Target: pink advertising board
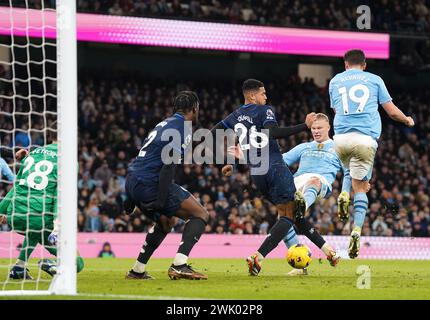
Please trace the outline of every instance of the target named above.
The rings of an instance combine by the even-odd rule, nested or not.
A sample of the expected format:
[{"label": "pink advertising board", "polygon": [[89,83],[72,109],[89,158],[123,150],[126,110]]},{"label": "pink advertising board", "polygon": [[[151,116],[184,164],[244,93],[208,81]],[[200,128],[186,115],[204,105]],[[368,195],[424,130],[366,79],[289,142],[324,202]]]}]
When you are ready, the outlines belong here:
[{"label": "pink advertising board", "polygon": [[[371,237],[362,237],[362,247],[360,253],[360,259],[383,259],[430,260],[430,238]],[[205,234],[193,250],[191,256],[195,258],[243,258],[256,250],[264,240],[265,235],[227,235]],[[116,256],[122,258],[136,258],[144,241],[146,234],[142,233],[78,233],[78,247],[82,256],[88,258],[97,257],[104,243],[109,241]],[[18,245],[22,244],[23,237],[14,233],[2,232],[0,236],[0,258],[16,258],[19,252]],[[169,234],[158,250],[154,253],[154,257],[163,258],[172,258],[176,252],[181,238],[181,234]],[[347,258],[347,250],[349,238],[344,236],[325,236],[326,240],[338,249],[342,257]],[[314,259],[323,257],[319,249],[306,238],[299,236],[300,242],[308,245],[311,249]],[[286,253],[286,246],[281,242],[275,250],[270,254],[268,258],[284,258]],[[48,253],[39,247],[34,253],[34,257],[48,256]]]},{"label": "pink advertising board", "polygon": [[[251,52],[341,57],[348,49],[357,48],[364,50],[368,58],[383,59],[389,59],[390,35],[379,33],[332,31],[323,30],[288,28],[245,25],[177,20],[87,14],[79,13],[77,17],[77,38],[81,41],[130,44],[139,45],[172,47]],[[51,10],[39,10],[11,9],[7,7],[0,7],[0,34],[22,36],[55,38],[55,12]]]}]

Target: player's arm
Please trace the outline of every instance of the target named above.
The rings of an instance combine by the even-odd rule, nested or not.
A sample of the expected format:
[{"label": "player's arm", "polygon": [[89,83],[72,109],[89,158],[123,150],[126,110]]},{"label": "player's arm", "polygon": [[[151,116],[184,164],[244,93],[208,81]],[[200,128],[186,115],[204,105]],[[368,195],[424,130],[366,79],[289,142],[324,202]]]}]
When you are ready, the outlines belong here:
[{"label": "player's arm", "polygon": [[[216,156],[219,154],[223,154],[224,157],[222,162],[225,163],[226,157],[226,156],[223,152],[225,147],[225,143],[217,143],[216,138],[216,130],[223,130],[231,129],[231,127],[229,127],[225,121],[221,121],[215,126],[210,130],[212,137],[213,146],[212,146],[211,150],[213,153],[213,159],[216,160]],[[232,135],[236,138],[234,139],[237,140],[236,135],[234,134]]]},{"label": "player's arm", "polygon": [[303,131],[306,130],[311,127],[313,122],[314,122],[316,116],[317,115],[313,112],[307,115],[304,123],[298,125],[286,127],[279,127],[279,125],[274,121],[267,122],[264,124],[264,128],[269,130],[269,136],[274,139],[285,138]]},{"label": "player's arm", "polygon": [[29,152],[29,151],[25,149],[21,149],[19,150],[15,153],[15,157],[17,161],[20,161],[27,156],[28,156]]},{"label": "player's arm", "polygon": [[7,209],[12,199],[14,192],[14,187],[12,187],[1,202],[0,203],[0,215],[7,215]]},{"label": "player's arm", "polygon": [[414,120],[410,117],[405,115],[392,101],[392,99],[388,91],[382,78],[377,77],[376,82],[378,85],[378,100],[390,118],[396,121],[404,124],[410,127],[414,126]]},{"label": "player's arm", "polygon": [[333,94],[333,79],[331,79],[329,83],[328,93],[329,93],[330,106],[335,114],[336,114],[336,111],[334,103]]},{"label": "player's arm", "polygon": [[382,106],[390,118],[396,121],[404,124],[410,127],[413,127],[415,123],[411,116],[407,116],[391,101],[388,102],[384,103],[383,102]]},{"label": "player's arm", "polygon": [[[220,144],[217,144],[216,138],[216,134],[217,130],[225,130],[229,128],[225,125],[224,121],[221,121],[215,125],[210,131],[210,132],[212,136],[212,147],[211,145],[208,152],[212,152],[212,160],[213,158],[216,164],[217,155],[221,153],[224,148],[224,143]],[[222,160],[225,160],[225,156],[224,159]]]},{"label": "player's arm", "polygon": [[14,153],[14,149],[12,148],[2,148],[2,156],[7,157],[11,157],[11,159],[14,155],[17,161],[21,161],[25,156],[27,156],[30,150],[24,148],[20,149]]},{"label": "player's arm", "polygon": [[[14,185],[9,191],[4,198],[0,203],[0,215],[7,215],[7,211],[8,207],[12,200],[15,193],[14,189],[15,187]],[[22,175],[22,174],[21,170],[17,175],[16,180],[17,178],[18,182]],[[3,224],[5,222],[4,220]]]},{"label": "player's arm", "polygon": [[221,121],[215,125],[210,131],[213,137],[215,137],[216,131],[218,129],[224,130],[227,129],[227,128],[224,123],[224,121]]},{"label": "player's arm", "polygon": [[[15,175],[9,167],[4,159],[0,157],[0,174],[1,172],[0,178],[2,174],[3,175],[7,178],[8,181],[13,182],[15,179]],[[18,162],[22,160],[24,157],[28,155],[28,151],[25,149],[20,149],[15,153],[15,157]],[[5,149],[7,155],[9,152],[12,156],[12,151],[8,149]]]},{"label": "player's arm", "polygon": [[[228,128],[224,121],[220,121],[218,124],[213,127],[210,131],[212,135],[212,139],[213,145],[211,149],[210,147],[210,152],[212,152],[212,159],[214,159],[216,164],[217,155],[221,153],[224,147],[224,144],[217,144],[216,139],[216,130],[224,130],[228,129]],[[231,176],[234,170],[235,166],[231,164],[225,164],[227,165],[223,165],[221,170],[223,175],[227,176]],[[225,157],[224,155],[223,163],[225,163]],[[230,153],[229,151],[226,152]]]},{"label": "player's arm", "polygon": [[[221,121],[214,126],[204,138],[204,143],[203,141],[200,145],[204,147],[207,154],[209,156],[216,161],[216,157],[224,146],[223,144],[219,145],[217,145],[216,140],[216,134],[217,130],[223,130],[227,129],[227,128],[223,122],[224,121]],[[209,143],[212,142],[211,146]]]},{"label": "player's arm", "polygon": [[15,176],[9,167],[6,162],[3,158],[0,158],[0,160],[1,174],[5,176],[6,177],[8,181],[14,181],[15,177]]},{"label": "player's arm", "polygon": [[295,147],[282,155],[284,162],[288,165],[286,166],[290,166],[298,162],[299,162],[302,150],[302,144],[300,144]]}]

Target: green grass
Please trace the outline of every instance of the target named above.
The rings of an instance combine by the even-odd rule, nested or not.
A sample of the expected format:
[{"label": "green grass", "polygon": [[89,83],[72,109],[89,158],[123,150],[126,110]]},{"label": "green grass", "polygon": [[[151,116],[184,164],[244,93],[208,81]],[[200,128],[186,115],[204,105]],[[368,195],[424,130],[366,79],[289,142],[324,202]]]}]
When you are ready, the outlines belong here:
[{"label": "green grass", "polygon": [[[330,267],[326,261],[313,260],[309,270],[311,275],[303,277],[287,277],[286,274],[290,269],[284,259],[268,259],[264,262],[263,269],[258,277],[247,276],[247,269],[243,259],[191,259],[197,270],[207,273],[210,279],[206,281],[172,281],[167,276],[167,271],[172,259],[152,259],[147,270],[157,279],[152,281],[132,280],[125,280],[124,275],[134,263],[134,259],[87,259],[85,268],[78,276],[78,296],[74,297],[55,296],[19,297],[23,299],[165,299],[175,298],[230,299],[430,299],[430,261],[404,261],[344,260],[335,268]],[[371,271],[371,289],[358,289],[356,285],[358,277],[356,272],[359,265],[368,265]],[[6,278],[8,259],[1,260],[0,277],[1,281]],[[8,284],[6,289],[21,289],[21,283],[15,281]],[[38,275],[38,270],[33,264],[29,270],[34,277]],[[34,289],[35,283],[26,283],[25,289]],[[39,285],[39,289],[47,288],[48,282]],[[41,274],[42,280],[49,280],[49,275]]]}]

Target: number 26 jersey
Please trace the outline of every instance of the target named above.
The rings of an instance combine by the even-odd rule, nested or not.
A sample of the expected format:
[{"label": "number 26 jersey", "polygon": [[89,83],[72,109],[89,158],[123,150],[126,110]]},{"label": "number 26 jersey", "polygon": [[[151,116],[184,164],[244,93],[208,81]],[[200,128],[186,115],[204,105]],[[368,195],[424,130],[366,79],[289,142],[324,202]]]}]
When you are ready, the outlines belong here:
[{"label": "number 26 jersey", "polygon": [[234,130],[238,138],[240,147],[245,152],[249,151],[248,165],[252,167],[259,165],[253,163],[252,154],[259,157],[262,155],[262,149],[268,147],[269,164],[283,163],[282,155],[280,151],[279,146],[276,140],[260,131],[264,128],[265,124],[271,122],[277,124],[277,121],[273,109],[269,106],[265,105],[247,104],[239,107],[223,120],[221,121],[225,128]]}]

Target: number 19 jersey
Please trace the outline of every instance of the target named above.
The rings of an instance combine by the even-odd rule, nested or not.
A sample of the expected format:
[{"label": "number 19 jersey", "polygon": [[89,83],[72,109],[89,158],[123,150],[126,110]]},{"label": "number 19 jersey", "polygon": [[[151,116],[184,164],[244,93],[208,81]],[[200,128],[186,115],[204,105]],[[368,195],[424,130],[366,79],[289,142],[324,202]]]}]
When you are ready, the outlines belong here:
[{"label": "number 19 jersey", "polygon": [[44,147],[40,147],[30,152],[28,156],[22,160],[20,169],[17,176],[14,188],[10,190],[11,194],[11,202],[8,208],[8,213],[29,213],[33,214],[51,213],[56,217],[57,211],[57,144],[51,144]]},{"label": "number 19 jersey", "polygon": [[378,105],[386,103],[392,100],[385,85],[383,80],[377,75],[357,69],[350,69],[336,75],[330,82],[329,87],[329,91],[331,107],[335,109],[334,128],[335,134],[341,134],[355,131],[370,136],[375,139],[379,138],[382,130],[381,123],[381,119],[378,110]]}]

